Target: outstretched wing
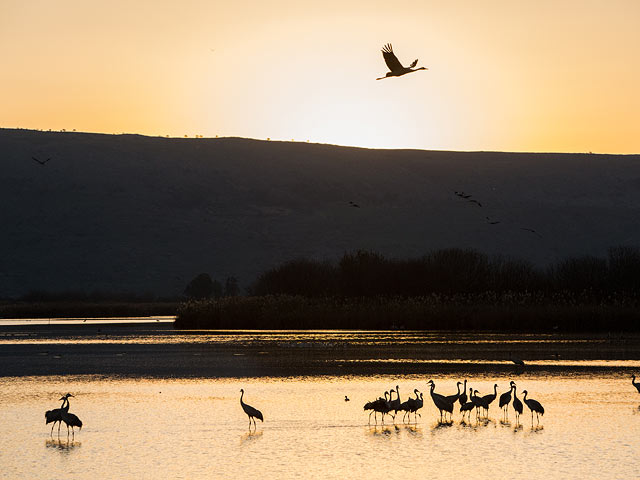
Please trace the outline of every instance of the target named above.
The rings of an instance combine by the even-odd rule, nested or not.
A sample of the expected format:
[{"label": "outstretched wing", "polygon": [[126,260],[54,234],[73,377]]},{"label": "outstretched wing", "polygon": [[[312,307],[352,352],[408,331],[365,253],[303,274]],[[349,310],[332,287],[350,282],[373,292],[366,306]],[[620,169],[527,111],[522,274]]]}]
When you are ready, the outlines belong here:
[{"label": "outstretched wing", "polygon": [[383,56],[386,63],[390,71],[398,71],[404,68],[401,64],[398,59],[393,52],[391,44],[386,44],[382,49]]},{"label": "outstretched wing", "polygon": [[415,60],[411,63],[411,64],[409,68],[413,68],[417,65],[418,59],[417,59]]}]

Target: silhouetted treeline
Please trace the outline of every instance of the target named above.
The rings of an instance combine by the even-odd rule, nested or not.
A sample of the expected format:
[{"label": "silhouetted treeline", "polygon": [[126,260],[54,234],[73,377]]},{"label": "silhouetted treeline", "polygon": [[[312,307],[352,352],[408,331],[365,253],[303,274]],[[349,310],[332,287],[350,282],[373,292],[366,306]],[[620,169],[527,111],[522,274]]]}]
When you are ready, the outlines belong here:
[{"label": "silhouetted treeline", "polygon": [[293,260],[262,274],[250,288],[248,297],[231,297],[190,302],[180,305],[175,328],[201,329],[426,329],[525,331],[601,331],[640,330],[640,250],[634,247],[616,247],[609,250],[607,258],[587,256],[567,259],[545,268],[537,268],[525,261],[488,256],[473,250],[448,249],[436,251],[417,259],[388,259],[376,253],[361,251],[344,255],[336,265],[325,261]]},{"label": "silhouetted treeline", "polygon": [[307,297],[339,296],[344,297],[401,296],[411,297],[428,295],[434,293],[447,295],[492,292],[532,292],[549,295],[566,292],[597,300],[614,295],[635,296],[640,290],[640,249],[633,247],[614,247],[609,250],[607,258],[585,256],[566,259],[545,268],[537,268],[527,261],[500,257],[491,257],[475,250],[449,249],[438,250],[417,259],[390,259],[376,253],[365,251],[345,254],[336,265],[329,262],[303,259],[291,261],[263,273],[249,289],[251,295],[299,295]]}]

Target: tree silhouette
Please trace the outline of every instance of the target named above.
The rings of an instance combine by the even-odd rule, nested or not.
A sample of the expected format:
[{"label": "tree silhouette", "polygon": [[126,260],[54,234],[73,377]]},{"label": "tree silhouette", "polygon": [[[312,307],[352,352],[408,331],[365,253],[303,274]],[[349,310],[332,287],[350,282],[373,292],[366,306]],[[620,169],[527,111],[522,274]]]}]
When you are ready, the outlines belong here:
[{"label": "tree silhouette", "polygon": [[184,291],[185,295],[190,298],[200,299],[209,298],[214,291],[214,284],[209,274],[205,273],[201,273],[194,278],[187,286]]}]

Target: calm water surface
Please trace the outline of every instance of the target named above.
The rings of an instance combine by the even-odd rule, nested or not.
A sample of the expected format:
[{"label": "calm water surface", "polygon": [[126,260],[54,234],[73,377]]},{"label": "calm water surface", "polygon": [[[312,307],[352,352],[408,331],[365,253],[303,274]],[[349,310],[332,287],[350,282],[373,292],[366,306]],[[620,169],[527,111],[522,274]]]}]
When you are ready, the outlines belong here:
[{"label": "calm water surface", "polygon": [[[426,382],[433,377],[439,393],[453,394],[462,375],[306,376],[298,374],[252,378],[128,378],[106,375],[0,377],[0,426],[0,478],[186,478],[334,478],[339,479],[508,478],[638,478],[640,443],[640,396],[631,385],[627,365],[591,360],[596,367],[591,375],[587,371],[547,374],[544,370],[518,373],[474,372],[466,375],[470,385],[487,395],[498,382],[498,394],[507,390],[510,378],[517,382],[520,399],[524,388],[546,408],[539,426],[532,424],[527,406],[518,427],[511,407],[508,422],[503,421],[496,400],[487,419],[464,424],[457,410],[450,425],[440,425]],[[403,400],[415,387],[424,392],[424,405],[416,424],[405,424],[367,425],[368,415],[361,406],[398,384]],[[68,439],[64,425],[59,438],[44,422],[44,411],[60,406],[59,397],[66,392],[74,393],[70,410],[81,418],[85,427]],[[248,421],[239,404],[240,388],[245,388],[245,401],[263,411],[265,421],[249,432]]]},{"label": "calm water surface", "polygon": [[[248,478],[384,478],[394,475],[404,478],[543,478],[637,478],[640,422],[639,397],[628,381],[604,376],[593,378],[531,378],[524,375],[517,378],[518,385],[544,404],[546,412],[539,426],[532,426],[527,408],[517,428],[512,409],[509,422],[503,422],[496,404],[490,411],[489,420],[464,424],[456,412],[452,425],[438,425],[438,413],[428,397],[417,424],[369,426],[361,405],[398,383],[403,397],[415,387],[427,392],[426,378],[283,378],[159,380],[86,377],[53,378],[43,377],[0,379],[1,423],[4,431],[0,439],[0,460],[4,478]],[[84,421],[84,428],[69,440],[63,425],[60,438],[44,424],[44,410],[59,406],[58,397],[66,391],[74,392],[70,408]],[[246,388],[246,401],[262,410],[266,420],[249,433],[247,418],[239,406],[239,388]],[[472,385],[487,394],[493,382],[499,382],[499,392],[506,390],[507,378],[476,378]],[[438,386],[448,393],[454,391],[455,378],[436,378]],[[342,400],[346,393],[352,401]]]}]

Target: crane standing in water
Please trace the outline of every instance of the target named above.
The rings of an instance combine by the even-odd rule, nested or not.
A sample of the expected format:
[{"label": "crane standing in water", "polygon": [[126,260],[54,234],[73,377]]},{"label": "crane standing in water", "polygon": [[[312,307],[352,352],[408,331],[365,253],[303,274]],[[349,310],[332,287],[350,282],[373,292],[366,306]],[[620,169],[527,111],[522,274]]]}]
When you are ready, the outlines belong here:
[{"label": "crane standing in water", "polygon": [[61,409],[60,416],[60,420],[66,424],[67,428],[67,433],[69,436],[69,428],[71,425],[72,431],[72,435],[75,436],[75,432],[74,427],[79,427],[80,430],[83,425],[82,421],[74,414],[68,412],[70,405],[69,401],[69,397],[74,397],[69,393],[61,398],[64,399]]},{"label": "crane standing in water", "polygon": [[249,419],[249,429],[251,425],[252,418],[255,427],[256,425],[255,418],[260,419],[263,423],[263,416],[261,412],[255,408],[249,405],[244,403],[243,401],[244,389],[240,389],[241,393],[240,403],[244,412],[248,415]]},{"label": "crane standing in water", "polygon": [[532,427],[533,425],[533,414],[535,411],[538,424],[539,424],[539,415],[544,415],[544,407],[537,400],[531,399],[527,399],[527,395],[528,393],[526,389],[523,392],[524,397],[523,399],[525,403],[531,411],[532,417]]},{"label": "crane standing in water", "polygon": [[425,70],[429,69],[425,67],[413,68],[417,65],[418,59],[414,60],[409,67],[404,67],[393,52],[392,45],[389,43],[382,47],[383,57],[390,71],[383,77],[375,79],[378,80],[396,76],[397,77],[402,75],[420,70]]},{"label": "crane standing in water", "polygon": [[[58,422],[58,435],[59,433],[62,420],[62,412],[66,401],[69,396],[74,396],[69,393],[62,397],[58,400],[62,400],[61,408],[58,408],[46,411],[45,414],[46,424],[54,422],[53,423],[51,431],[52,436],[53,429]],[[66,408],[68,409],[68,405]]]}]

